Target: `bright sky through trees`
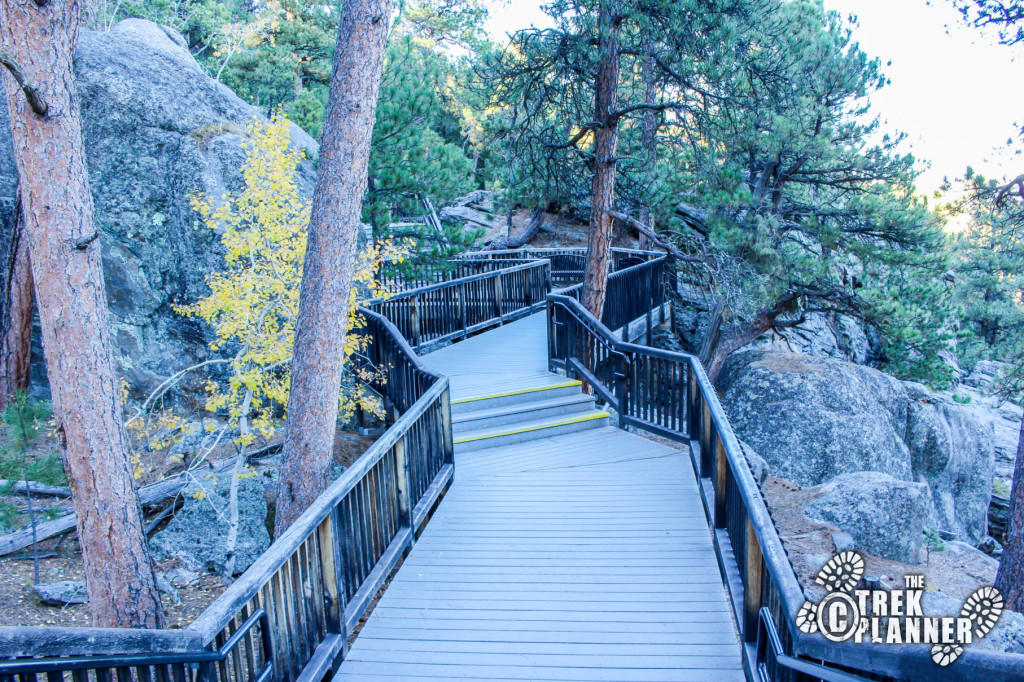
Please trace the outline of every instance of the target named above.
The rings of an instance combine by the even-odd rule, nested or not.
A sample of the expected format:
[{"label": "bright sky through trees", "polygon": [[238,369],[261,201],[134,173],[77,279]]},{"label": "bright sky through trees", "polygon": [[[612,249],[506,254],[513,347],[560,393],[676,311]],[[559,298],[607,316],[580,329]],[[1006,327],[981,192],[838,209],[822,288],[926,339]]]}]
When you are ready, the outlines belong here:
[{"label": "bright sky through trees", "polygon": [[[1020,174],[1024,159],[1005,147],[1024,124],[1024,99],[1016,85],[1024,80],[1024,47],[1010,48],[996,44],[996,39],[964,25],[948,0],[844,0],[825,0],[826,7],[846,15],[857,14],[860,24],[855,34],[867,54],[892,62],[884,70],[893,84],[873,95],[874,111],[888,122],[887,129],[908,132],[907,150],[922,160],[931,162],[918,184],[921,191],[929,194],[940,186],[944,176],[960,176],[968,164],[988,176],[1012,176]],[[548,26],[551,22],[534,0],[491,0],[488,28],[495,37],[529,25]]]}]

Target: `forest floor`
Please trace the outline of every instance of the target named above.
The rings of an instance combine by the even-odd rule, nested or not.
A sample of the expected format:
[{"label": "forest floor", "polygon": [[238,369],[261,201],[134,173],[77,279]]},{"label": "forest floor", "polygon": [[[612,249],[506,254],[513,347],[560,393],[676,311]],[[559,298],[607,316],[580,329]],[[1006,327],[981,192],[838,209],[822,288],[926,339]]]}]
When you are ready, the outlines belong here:
[{"label": "forest floor", "polygon": [[[53,606],[41,603],[32,588],[36,581],[32,547],[0,559],[0,624],[7,626],[26,626],[30,625],[85,627],[92,625],[88,603]],[[226,589],[230,582],[224,582],[218,574],[202,574],[197,585],[176,587],[179,600],[161,593],[167,628],[185,628]],[[83,558],[74,532],[44,540],[38,544],[39,566],[38,583],[84,580]],[[375,438],[340,431],[335,442],[335,462],[347,468],[373,444]],[[181,472],[182,464],[168,464],[165,450],[142,453],[145,474],[139,481],[142,486]],[[60,515],[55,511],[70,507],[70,501],[65,497],[46,496],[33,498],[42,521]],[[56,445],[48,436],[34,440],[26,454],[29,463],[54,456]],[[26,506],[25,495],[9,491],[0,497],[0,503],[15,511],[10,514],[20,521]],[[154,571],[165,573],[180,566],[176,560],[154,561]],[[148,524],[166,504],[166,500],[151,507],[144,517]],[[215,461],[223,457],[233,457],[233,447],[230,443],[210,458]],[[158,532],[168,523],[171,517],[167,517],[151,531]],[[55,480],[51,471],[49,483],[63,485],[63,479]],[[275,445],[281,441],[279,435],[263,445]],[[273,463],[267,458],[258,464],[262,468]],[[272,519],[268,517],[268,530],[272,530]],[[275,493],[268,489],[268,498]],[[272,507],[274,499],[267,500]]]}]

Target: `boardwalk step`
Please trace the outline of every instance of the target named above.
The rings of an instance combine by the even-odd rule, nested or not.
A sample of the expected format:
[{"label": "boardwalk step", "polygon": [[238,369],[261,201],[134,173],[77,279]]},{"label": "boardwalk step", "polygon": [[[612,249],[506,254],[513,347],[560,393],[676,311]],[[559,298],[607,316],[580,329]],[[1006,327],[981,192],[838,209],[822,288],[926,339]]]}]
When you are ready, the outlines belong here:
[{"label": "boardwalk step", "polygon": [[[592,409],[595,401],[594,397],[577,392],[576,394],[541,400],[525,400],[519,403],[462,413],[453,416],[453,430],[457,440],[466,432],[483,430],[501,425],[537,421],[562,415],[584,412]],[[538,394],[546,396],[547,392],[543,391]]]},{"label": "boardwalk step", "polygon": [[455,453],[478,449],[493,447],[607,426],[610,413],[592,409],[576,413],[541,420],[502,425],[476,431],[465,432],[455,438]]},{"label": "boardwalk step", "polygon": [[451,410],[453,417],[470,412],[518,404],[529,401],[538,400],[546,400],[580,394],[581,382],[576,380],[564,380],[528,388],[460,398],[451,401]]}]

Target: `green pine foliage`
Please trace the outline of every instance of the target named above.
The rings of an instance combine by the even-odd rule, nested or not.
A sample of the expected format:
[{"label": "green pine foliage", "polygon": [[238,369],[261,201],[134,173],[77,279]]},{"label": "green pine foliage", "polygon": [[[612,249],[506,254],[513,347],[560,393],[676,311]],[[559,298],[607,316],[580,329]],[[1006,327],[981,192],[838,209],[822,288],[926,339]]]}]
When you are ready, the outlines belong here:
[{"label": "green pine foliage", "polygon": [[962,336],[958,348],[960,365],[971,370],[980,360],[994,360],[1011,364],[1011,370],[998,388],[1008,397],[1019,397],[1024,391],[1024,373],[1021,360],[1024,355],[1024,199],[1007,191],[1005,186],[976,174],[969,168],[961,183],[962,199],[947,206],[952,219],[964,225],[956,235],[954,264],[957,302],[962,310]]}]

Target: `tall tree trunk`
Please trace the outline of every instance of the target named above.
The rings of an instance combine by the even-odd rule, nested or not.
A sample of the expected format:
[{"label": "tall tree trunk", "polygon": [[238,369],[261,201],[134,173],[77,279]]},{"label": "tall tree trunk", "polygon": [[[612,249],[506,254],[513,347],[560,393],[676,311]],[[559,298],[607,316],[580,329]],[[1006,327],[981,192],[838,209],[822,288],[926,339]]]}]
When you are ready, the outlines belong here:
[{"label": "tall tree trunk", "polygon": [[619,36],[621,18],[615,10],[615,0],[604,0],[601,4],[599,16],[599,48],[601,56],[596,78],[595,92],[594,171],[588,243],[582,303],[599,321],[603,314],[612,255],[610,247],[616,184],[617,120],[612,117],[616,104],[620,69]]},{"label": "tall tree trunk", "polygon": [[32,309],[34,298],[34,292],[27,239],[24,234],[20,198],[16,196],[12,226],[8,247],[8,255],[4,276],[2,298],[0,302],[0,410],[5,409],[9,399],[16,391],[28,389],[31,348]]},{"label": "tall tree trunk", "polygon": [[33,0],[0,0],[0,40],[23,71],[23,80],[38,97],[32,105],[11,75],[4,72],[14,151],[21,186],[20,190],[55,416],[64,442],[64,463],[72,492],[94,625],[114,627],[161,627],[163,616],[144,533],[142,515],[129,463],[130,447],[123,421],[112,358],[100,247],[95,226],[72,63],[80,22],[80,4],[75,0],[50,0],[41,6]]},{"label": "tall tree trunk", "polygon": [[1006,608],[1018,612],[1024,612],[1024,423],[1022,423],[1019,438],[1009,507],[1006,543],[994,586],[1003,593]]},{"label": "tall tree trunk", "polygon": [[[659,112],[653,109],[646,109],[643,113],[641,132],[641,147],[644,153],[644,164],[645,186],[649,188],[652,184],[657,162],[656,139]],[[646,56],[641,68],[641,75],[644,87],[644,103],[653,104],[657,96],[655,59],[650,38],[646,37],[643,41],[642,48]],[[643,201],[639,210],[639,219],[649,230],[654,231],[654,220],[648,203]],[[651,250],[656,244],[646,233],[639,231],[638,247],[643,250]]]},{"label": "tall tree trunk", "polygon": [[327,486],[330,473],[344,359],[344,346],[362,200],[367,186],[368,157],[392,8],[391,0],[346,0],[342,8],[329,100],[321,141],[317,183],[313,201],[297,322],[288,415],[288,426],[281,467],[281,492],[278,499],[275,531],[278,537]]}]

